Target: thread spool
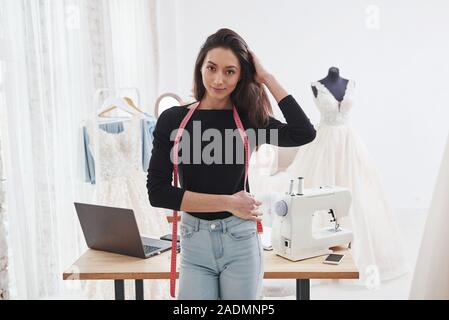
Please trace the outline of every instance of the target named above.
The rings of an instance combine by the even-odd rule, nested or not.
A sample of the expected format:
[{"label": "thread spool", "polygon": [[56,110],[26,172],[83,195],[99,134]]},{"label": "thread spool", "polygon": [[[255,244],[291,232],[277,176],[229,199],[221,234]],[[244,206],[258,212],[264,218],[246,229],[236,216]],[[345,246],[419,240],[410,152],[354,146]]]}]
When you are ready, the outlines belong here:
[{"label": "thread spool", "polygon": [[294,195],[293,189],[294,181],[295,180],[290,180],[289,194],[292,195]]},{"label": "thread spool", "polygon": [[297,195],[303,195],[304,179],[303,177],[299,177],[297,178],[298,182]]}]

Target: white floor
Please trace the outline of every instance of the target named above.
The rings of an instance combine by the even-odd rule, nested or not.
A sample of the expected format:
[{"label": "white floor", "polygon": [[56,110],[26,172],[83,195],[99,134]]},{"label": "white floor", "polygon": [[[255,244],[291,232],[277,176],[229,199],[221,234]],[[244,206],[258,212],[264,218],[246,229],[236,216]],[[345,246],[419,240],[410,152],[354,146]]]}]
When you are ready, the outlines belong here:
[{"label": "white floor", "polygon": [[[408,209],[396,210],[399,225],[402,231],[407,248],[410,264],[412,271],[402,277],[382,283],[375,289],[356,287],[345,285],[340,282],[317,283],[312,280],[311,284],[310,299],[316,299],[326,300],[333,299],[349,299],[353,300],[374,299],[408,299],[412,279],[413,269],[415,264],[419,249],[420,242],[425,221],[426,210]],[[292,300],[296,299],[295,292],[295,282],[288,280],[265,280],[265,299],[272,299],[277,300],[279,299]],[[279,293],[278,296],[270,296],[280,291],[285,293]]]}]

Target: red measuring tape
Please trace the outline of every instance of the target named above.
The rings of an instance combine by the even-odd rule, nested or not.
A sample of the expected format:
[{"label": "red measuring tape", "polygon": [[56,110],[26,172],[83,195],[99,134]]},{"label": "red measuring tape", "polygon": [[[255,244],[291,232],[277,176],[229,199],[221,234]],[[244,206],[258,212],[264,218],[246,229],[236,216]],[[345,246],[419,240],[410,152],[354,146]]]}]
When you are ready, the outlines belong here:
[{"label": "red measuring tape", "polygon": [[[177,233],[178,211],[174,209],[173,214],[172,239],[171,258],[170,281],[170,293],[172,297],[175,297],[176,281],[176,269],[177,247]],[[173,170],[173,185],[178,188],[178,152],[179,142],[186,125],[193,113],[199,106],[201,102],[196,106],[191,108],[183,119],[177,132],[174,143],[173,152],[174,169]],[[245,158],[245,176],[243,189],[246,190],[246,184],[248,175],[249,159],[250,155],[249,154],[248,138],[247,136],[236,108],[233,105],[233,117],[240,135],[244,144]],[[257,220],[257,229],[258,233],[263,233],[263,228],[261,222]]]}]

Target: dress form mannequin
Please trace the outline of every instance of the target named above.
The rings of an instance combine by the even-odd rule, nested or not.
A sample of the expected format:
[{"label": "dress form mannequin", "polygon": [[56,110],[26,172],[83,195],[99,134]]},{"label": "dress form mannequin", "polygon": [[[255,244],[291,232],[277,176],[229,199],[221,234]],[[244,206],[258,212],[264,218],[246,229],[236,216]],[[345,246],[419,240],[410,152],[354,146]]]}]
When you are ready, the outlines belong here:
[{"label": "dress form mannequin", "polygon": [[[351,79],[345,79],[340,76],[338,68],[332,66],[325,78],[311,83],[315,103],[320,113],[320,119],[317,128],[317,136],[313,142],[300,148],[294,160],[287,170],[291,175],[291,179],[298,177],[304,177],[304,188],[314,188],[325,185],[336,185],[348,188],[351,192],[352,199],[350,212],[348,216],[341,219],[341,226],[354,231],[354,240],[351,247],[351,253],[360,271],[360,279],[351,283],[364,286],[368,283],[378,283],[399,277],[410,271],[401,235],[384,189],[379,171],[362,139],[351,126],[349,120],[351,109],[356,105],[355,82]],[[326,215],[317,214],[314,219],[315,226],[319,228],[331,226]],[[344,283],[350,282],[346,279]]]},{"label": "dress form mannequin", "polygon": [[[330,91],[337,101],[341,102],[343,100],[348,82],[349,80],[342,78],[339,73],[339,69],[335,67],[330,67],[327,76],[319,81],[321,83]],[[315,97],[317,97],[317,91],[316,87],[312,85],[312,90]]]}]

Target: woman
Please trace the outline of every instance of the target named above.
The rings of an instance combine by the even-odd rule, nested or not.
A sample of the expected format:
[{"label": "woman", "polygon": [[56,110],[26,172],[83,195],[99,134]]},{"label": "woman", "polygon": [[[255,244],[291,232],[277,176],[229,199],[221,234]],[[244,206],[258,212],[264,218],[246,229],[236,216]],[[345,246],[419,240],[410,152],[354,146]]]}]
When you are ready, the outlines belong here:
[{"label": "woman", "polygon": [[[234,106],[249,138],[253,136],[249,149],[249,153],[262,144],[269,143],[285,147],[301,146],[314,140],[316,133],[313,126],[293,97],[284,90],[273,75],[266,71],[242,38],[232,30],[221,29],[207,38],[197,57],[194,73],[194,94],[197,102],[184,106],[175,106],[163,112],[158,119],[155,130],[147,183],[150,201],[153,206],[183,211],[181,221],[181,249],[179,299],[255,299],[259,297],[263,275],[263,261],[261,241],[256,231],[256,222],[261,220],[261,214],[257,209],[262,204],[251,196],[245,177],[245,164],[237,160],[243,153],[244,147],[239,135],[235,135],[236,124]],[[196,108],[185,127],[188,136],[183,136],[182,143],[192,138],[192,143],[181,147],[183,155],[179,165],[180,188],[171,185],[174,164],[171,160],[174,133],[191,108]],[[287,122],[283,123],[272,117],[272,110],[263,86],[267,87],[276,100]],[[215,133],[213,151],[204,141],[197,141],[211,131]],[[273,130],[277,135],[266,134],[266,140],[261,133],[265,130]],[[229,148],[230,131],[237,142]]]}]

